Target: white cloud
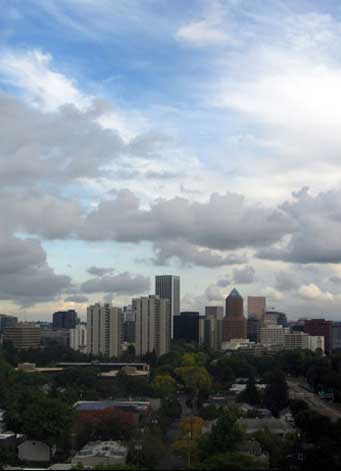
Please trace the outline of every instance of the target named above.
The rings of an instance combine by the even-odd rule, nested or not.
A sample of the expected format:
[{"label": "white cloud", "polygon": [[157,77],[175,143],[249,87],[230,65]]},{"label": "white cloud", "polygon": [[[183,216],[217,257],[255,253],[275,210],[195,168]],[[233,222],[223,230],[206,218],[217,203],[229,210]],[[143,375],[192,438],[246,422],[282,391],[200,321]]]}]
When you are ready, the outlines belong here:
[{"label": "white cloud", "polygon": [[19,89],[23,90],[32,103],[34,103],[46,110],[51,111],[65,104],[72,104],[81,109],[89,107],[91,103],[91,97],[80,92],[75,82],[59,72],[53,69],[52,62],[52,56],[37,49],[24,51],[2,50],[0,57],[0,75],[1,79],[13,87]]},{"label": "white cloud", "polygon": [[312,284],[301,286],[298,291],[298,295],[303,299],[307,301],[331,301],[335,300],[335,296],[332,293],[328,292],[323,292],[317,285],[312,283]]}]

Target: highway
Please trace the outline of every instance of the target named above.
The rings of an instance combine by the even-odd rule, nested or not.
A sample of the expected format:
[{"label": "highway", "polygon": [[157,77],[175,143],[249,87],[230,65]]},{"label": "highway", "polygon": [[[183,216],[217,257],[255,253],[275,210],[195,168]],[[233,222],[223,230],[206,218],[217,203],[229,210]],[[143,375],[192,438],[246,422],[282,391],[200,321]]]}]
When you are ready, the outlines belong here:
[{"label": "highway", "polygon": [[289,388],[289,395],[290,399],[299,399],[303,400],[308,403],[310,407],[318,412],[322,415],[329,417],[333,421],[337,421],[335,420],[341,419],[341,410],[340,406],[328,401],[321,399],[318,395],[308,391],[306,383],[302,380],[298,379],[288,378],[287,381]]}]

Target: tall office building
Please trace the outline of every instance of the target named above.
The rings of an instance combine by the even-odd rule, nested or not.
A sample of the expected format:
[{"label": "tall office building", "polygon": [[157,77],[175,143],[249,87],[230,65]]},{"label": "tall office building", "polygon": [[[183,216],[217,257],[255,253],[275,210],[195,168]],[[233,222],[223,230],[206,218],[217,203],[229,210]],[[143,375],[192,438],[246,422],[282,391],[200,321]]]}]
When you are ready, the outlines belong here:
[{"label": "tall office building", "polygon": [[266,299],[265,297],[255,296],[249,296],[248,299],[248,317],[255,317],[262,321],[263,321],[265,315],[266,309]]},{"label": "tall office building", "polygon": [[174,324],[173,317],[180,314],[180,277],[172,275],[162,275],[155,277],[155,294],[163,299],[168,299],[170,302],[171,317],[170,318],[170,330],[171,338],[173,338],[174,332]]},{"label": "tall office building", "polygon": [[40,348],[41,336],[41,331],[40,327],[35,324],[30,322],[20,322],[15,326],[6,328],[4,332],[4,336],[5,340],[10,341],[16,349],[21,350],[31,350]]},{"label": "tall office building", "polygon": [[199,319],[200,315],[199,312],[183,312],[179,315],[174,317],[174,339],[179,340],[183,340],[195,343],[197,346],[199,343]]},{"label": "tall office building", "polygon": [[122,334],[122,322],[123,318],[122,309],[108,304],[97,304],[87,307],[87,352],[90,354],[97,355],[101,354],[110,357],[119,357],[121,352]]},{"label": "tall office building", "polygon": [[288,323],[286,314],[281,312],[275,311],[271,310],[273,311],[266,311],[264,318],[265,325],[266,324],[276,324],[281,325],[284,327],[288,327]]},{"label": "tall office building", "polygon": [[233,339],[247,339],[247,322],[244,316],[243,303],[243,299],[237,290],[234,288],[226,299],[226,315],[223,321],[223,341],[225,342],[229,341]]},{"label": "tall office building", "polygon": [[257,317],[258,316],[252,316],[252,315],[248,317],[247,322],[247,337],[251,343],[252,342],[258,343],[260,339],[260,329],[262,325],[262,320]]},{"label": "tall office building", "polygon": [[171,304],[169,299],[162,299],[158,296],[154,295],[133,299],[132,303],[136,319],[136,340],[135,344],[137,356],[142,356],[146,354],[155,352],[157,356],[163,355],[169,351],[170,347]]},{"label": "tall office building", "polygon": [[75,328],[75,327],[77,323],[77,312],[74,310],[69,310],[65,311],[59,311],[54,313],[53,316],[53,329],[65,329],[69,330]]},{"label": "tall office building", "polygon": [[200,343],[205,345],[208,348],[213,351],[220,351],[222,346],[223,328],[223,309],[219,306],[207,306],[205,309],[206,316],[200,318],[199,323],[199,327]]}]

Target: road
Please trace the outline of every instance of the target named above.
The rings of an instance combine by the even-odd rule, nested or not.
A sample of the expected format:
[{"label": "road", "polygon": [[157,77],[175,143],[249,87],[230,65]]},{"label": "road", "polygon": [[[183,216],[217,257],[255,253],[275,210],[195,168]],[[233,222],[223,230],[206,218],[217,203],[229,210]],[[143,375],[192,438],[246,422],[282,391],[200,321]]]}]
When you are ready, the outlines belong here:
[{"label": "road", "polygon": [[306,388],[307,386],[304,380],[294,379],[290,378],[287,381],[289,388],[289,394],[291,399],[300,399],[306,401],[312,409],[316,410],[319,413],[328,417],[333,421],[341,419],[341,410],[340,406],[322,399],[318,395],[308,391]]}]

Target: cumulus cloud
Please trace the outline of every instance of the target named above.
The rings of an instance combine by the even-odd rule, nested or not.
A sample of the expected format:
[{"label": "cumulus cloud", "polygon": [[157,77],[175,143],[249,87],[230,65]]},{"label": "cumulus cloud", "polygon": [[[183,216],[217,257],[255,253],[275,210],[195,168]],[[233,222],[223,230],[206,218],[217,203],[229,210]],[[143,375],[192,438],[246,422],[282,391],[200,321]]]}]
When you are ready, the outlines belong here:
[{"label": "cumulus cloud", "polygon": [[317,285],[313,284],[308,284],[310,285],[305,285],[300,287],[298,291],[298,295],[303,299],[307,301],[332,301],[334,300],[334,296],[332,293],[328,292],[323,292]]},{"label": "cumulus cloud", "polygon": [[68,276],[56,274],[54,270],[49,266],[46,260],[46,255],[39,240],[33,239],[27,239],[23,240],[12,237],[0,236],[0,299],[5,300],[11,300],[22,306],[30,306],[40,302],[52,301],[71,287],[71,280]]}]

